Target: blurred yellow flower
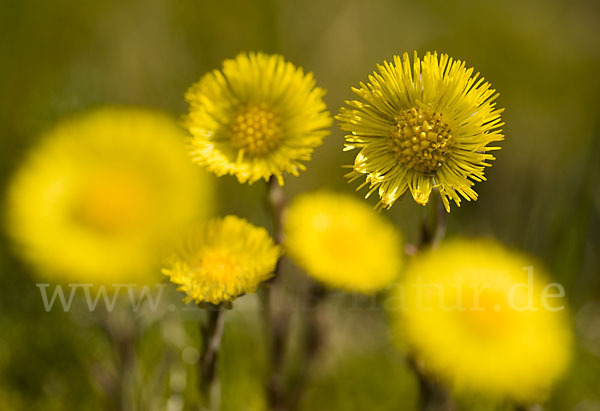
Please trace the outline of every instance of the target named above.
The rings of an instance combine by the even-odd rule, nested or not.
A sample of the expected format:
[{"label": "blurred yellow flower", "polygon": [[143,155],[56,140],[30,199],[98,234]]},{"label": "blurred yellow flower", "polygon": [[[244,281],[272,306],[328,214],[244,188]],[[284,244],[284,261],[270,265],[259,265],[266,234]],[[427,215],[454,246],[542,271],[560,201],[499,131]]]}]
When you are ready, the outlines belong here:
[{"label": "blurred yellow flower", "polygon": [[493,397],[509,397],[522,402],[543,400],[551,385],[567,367],[570,355],[571,333],[565,313],[560,309],[564,302],[548,297],[559,292],[555,284],[547,284],[539,268],[530,257],[510,252],[490,240],[454,240],[415,258],[392,298],[388,301],[399,344],[412,351],[425,370],[439,377],[458,391],[478,391]]},{"label": "blurred yellow flower", "polygon": [[246,293],[254,292],[260,283],[272,277],[278,259],[282,252],[281,246],[277,246],[264,228],[255,226],[243,219],[231,215],[221,219],[213,219],[191,231],[178,249],[169,260],[162,273],[170,277],[171,282],[179,285],[178,290],[186,294],[184,301],[189,302],[218,304],[224,302],[229,302]]},{"label": "blurred yellow flower", "polygon": [[274,175],[282,186],[284,171],[296,175],[305,168],[302,162],[310,160],[312,152],[330,132],[326,129],[331,125],[331,118],[322,99],[324,90],[315,86],[315,81],[311,73],[306,74],[279,55],[267,55],[260,53],[241,53],[234,59],[225,60],[221,71],[217,70],[207,74],[187,92],[186,98],[190,105],[190,111],[187,117],[187,125],[192,135],[190,149],[194,160],[219,176],[227,174],[235,175],[241,183],[252,183],[262,178],[266,180]]},{"label": "blurred yellow flower", "polygon": [[494,157],[489,151],[500,149],[488,144],[503,140],[501,132],[501,109],[495,109],[495,101],[498,95],[478,74],[473,75],[473,68],[466,69],[464,61],[450,59],[447,54],[427,53],[421,61],[415,51],[412,64],[407,52],[401,58],[395,55],[393,64],[386,61],[368,78],[370,82],[352,90],[365,101],[347,101],[349,108],[343,106],[336,117],[342,129],[350,133],[346,137],[345,150],[360,149],[351,172],[346,175],[352,181],[366,174],[366,180],[359,188],[369,185],[368,196],[378,188],[381,207],[390,208],[408,189],[417,203],[426,205],[432,190],[436,186],[449,213],[449,198],[460,204],[459,194],[468,200],[477,200],[477,194],[472,188],[474,181],[485,180],[484,169]]},{"label": "blurred yellow flower", "polygon": [[150,284],[160,279],[160,253],[191,220],[207,215],[212,199],[212,185],[207,175],[198,172],[184,150],[185,132],[167,115],[141,108],[104,108],[63,121],[47,134],[16,173],[8,192],[8,228],[19,246],[18,250],[48,278],[61,282],[86,283],[105,285],[116,283]]},{"label": "blurred yellow flower", "polygon": [[380,290],[392,283],[397,277],[401,268],[403,252],[401,235],[392,225],[367,205],[353,197],[324,191],[320,192],[304,194],[295,199],[288,210],[285,220],[286,249],[292,259],[311,276],[328,286],[354,291],[369,293]]}]

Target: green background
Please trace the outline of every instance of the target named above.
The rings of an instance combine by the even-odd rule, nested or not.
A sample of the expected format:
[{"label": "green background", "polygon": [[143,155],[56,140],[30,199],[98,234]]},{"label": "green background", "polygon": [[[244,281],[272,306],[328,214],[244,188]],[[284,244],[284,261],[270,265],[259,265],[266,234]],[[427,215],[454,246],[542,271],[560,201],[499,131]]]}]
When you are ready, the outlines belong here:
[{"label": "green background", "polygon": [[[187,111],[183,93],[208,70],[220,67],[222,60],[245,50],[277,52],[315,74],[319,86],[329,90],[325,98],[332,114],[351,96],[350,86],[364,80],[378,62],[404,52],[438,50],[473,65],[501,94],[497,104],[505,108],[505,141],[493,167],[487,171],[488,182],[476,185],[480,200],[454,208],[449,217],[449,234],[494,236],[506,244],[541,258],[556,281],[564,283],[577,342],[575,358],[569,373],[555,389],[547,406],[551,410],[600,410],[600,126],[597,119],[600,105],[600,3],[593,0],[559,1],[368,1],[266,0],[262,1],[122,0],[82,1],[54,0],[0,1],[0,185],[2,190],[30,146],[61,117],[106,104],[133,104],[162,109],[179,117]],[[110,342],[86,312],[44,311],[34,277],[12,252],[3,233],[0,252],[0,410],[112,409],[102,382],[114,373]],[[402,358],[390,345],[383,313],[361,299],[356,309],[349,309],[347,297],[335,296],[329,303],[325,321],[333,326],[319,364],[312,372],[302,407],[308,410],[413,409],[416,399],[416,384]],[[135,378],[141,409],[175,409],[187,392],[180,379],[192,366],[181,359],[185,348],[197,342],[196,317],[179,311],[158,313],[153,319],[137,319],[147,331],[136,346],[140,357]],[[223,359],[223,407],[232,410],[259,409],[264,405],[260,388],[265,366],[259,309],[250,297],[228,317]],[[332,133],[316,151],[307,171],[298,178],[287,177],[285,191],[289,197],[301,191],[325,187],[352,192],[353,186],[344,182],[342,164],[351,164],[354,153],[342,153],[343,133],[335,126]],[[265,185],[241,186],[228,176],[219,180],[220,213],[233,212],[271,228],[263,202]],[[424,209],[406,198],[386,213],[402,228],[408,241],[414,241]],[[457,400],[461,408],[483,410],[506,406],[471,397]],[[167,297],[177,302],[180,296],[169,288]]]}]

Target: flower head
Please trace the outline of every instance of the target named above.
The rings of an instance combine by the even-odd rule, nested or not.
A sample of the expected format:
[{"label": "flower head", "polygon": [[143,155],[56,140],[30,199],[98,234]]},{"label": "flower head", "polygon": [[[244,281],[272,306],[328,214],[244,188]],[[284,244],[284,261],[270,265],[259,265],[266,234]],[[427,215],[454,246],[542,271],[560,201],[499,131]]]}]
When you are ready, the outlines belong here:
[{"label": "flower head", "polygon": [[227,174],[235,175],[239,181],[252,183],[262,178],[266,180],[273,175],[283,184],[283,172],[295,175],[306,167],[301,162],[310,160],[313,149],[321,144],[331,123],[331,118],[322,99],[325,91],[315,86],[315,81],[312,74],[307,74],[278,55],[267,55],[260,53],[242,53],[235,58],[224,62],[222,70],[216,70],[207,74],[187,92],[186,98],[190,105],[190,111],[187,117],[187,125],[192,135],[190,149],[194,160],[219,176]]},{"label": "flower head", "polygon": [[[569,360],[571,335],[564,311],[557,310],[564,302],[544,298],[546,283],[538,265],[533,265],[530,257],[512,253],[492,241],[454,240],[417,257],[409,266],[391,301],[402,302],[401,306],[395,306],[392,312],[398,342],[412,351],[425,370],[437,376],[457,390],[478,391],[493,397],[509,397],[522,402],[542,400],[551,385],[565,369]],[[549,294],[558,292],[554,287]]]},{"label": "flower head", "polygon": [[286,246],[291,258],[301,266],[311,276],[329,286],[354,291],[369,293],[380,290],[393,282],[399,273],[402,261],[402,241],[400,233],[387,221],[366,204],[350,196],[328,192],[318,192],[300,195],[290,206],[285,221]]},{"label": "flower head", "polygon": [[189,160],[183,147],[185,132],[169,116],[153,111],[131,108],[103,108],[62,122],[46,135],[17,171],[8,192],[8,229],[19,246],[18,250],[44,275],[58,281],[107,285],[118,283],[150,284],[161,276],[153,276],[160,264],[159,253],[191,220],[205,216],[211,207],[212,185],[207,175],[198,172]]},{"label": "flower head", "polygon": [[231,301],[241,295],[255,291],[260,283],[272,277],[278,259],[282,252],[281,247],[276,244],[264,228],[254,226],[245,220],[232,215],[221,219],[214,219],[190,231],[180,247],[169,260],[163,272],[171,281],[179,286],[178,290],[186,294],[185,301],[189,302],[217,304]]},{"label": "flower head", "polygon": [[412,64],[407,53],[401,58],[395,55],[393,64],[385,61],[369,78],[369,82],[352,89],[363,101],[346,101],[349,107],[342,107],[337,117],[343,130],[351,133],[346,136],[345,150],[360,149],[351,172],[346,176],[352,180],[366,174],[366,180],[358,189],[368,184],[370,188],[367,196],[378,189],[381,207],[390,208],[408,189],[417,203],[424,205],[428,202],[432,188],[437,187],[448,212],[450,198],[460,205],[459,194],[468,200],[477,200],[477,194],[473,189],[474,181],[485,180],[484,169],[494,157],[489,151],[500,149],[489,144],[503,139],[500,114],[504,110],[495,108],[496,92],[471,68],[467,69],[464,62],[450,58],[445,54],[427,53],[421,61],[415,52]]}]

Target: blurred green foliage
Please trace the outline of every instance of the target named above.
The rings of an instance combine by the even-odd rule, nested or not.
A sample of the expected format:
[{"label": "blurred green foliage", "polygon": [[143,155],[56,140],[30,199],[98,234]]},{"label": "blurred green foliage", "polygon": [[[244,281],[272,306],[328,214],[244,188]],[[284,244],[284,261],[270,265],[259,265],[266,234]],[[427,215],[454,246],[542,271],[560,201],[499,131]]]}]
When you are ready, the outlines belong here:
[{"label": "blurred green foliage", "polygon": [[[130,0],[75,1],[71,0],[0,1],[0,142],[0,185],[2,189],[32,143],[60,117],[108,103],[134,104],[162,109],[179,116],[186,110],[183,94],[204,72],[219,67],[222,60],[244,50],[275,52],[315,73],[319,85],[329,90],[326,100],[333,114],[351,94],[350,87],[365,79],[378,62],[405,51],[442,50],[476,68],[502,93],[497,103],[507,109],[504,115],[506,139],[486,183],[476,186],[481,198],[452,211],[449,220],[449,235],[489,235],[541,258],[557,280],[565,285],[579,344],[570,374],[556,389],[547,408],[554,410],[600,410],[599,309],[592,318],[579,316],[600,299],[600,125],[597,118],[600,107],[600,3],[594,0],[471,1],[263,0],[256,1]],[[45,313],[32,273],[12,254],[8,240],[2,236],[0,256],[0,410],[114,409],[101,382],[116,371],[109,340],[91,321],[57,309]],[[302,404],[306,410],[414,409],[417,387],[401,356],[390,347],[382,312],[366,310],[336,310],[335,345],[326,345],[323,364],[314,371]],[[178,409],[178,395],[185,394],[180,377],[196,371],[183,357],[184,348],[197,345],[196,317],[186,317],[177,310],[141,327],[147,332],[137,344],[140,392],[133,394],[145,409]],[[221,360],[224,410],[262,409],[265,400],[260,393],[267,367],[259,310],[234,309],[228,320]],[[353,190],[344,182],[342,164],[350,164],[354,154],[342,153],[342,133],[335,128],[300,178],[287,178],[287,195],[318,187]],[[238,213],[257,224],[270,225],[263,201],[265,185],[241,186],[229,177],[220,180],[221,211]],[[389,213],[412,242],[424,210],[410,201],[400,201]],[[504,405],[485,405],[466,399],[463,409],[503,409]],[[177,303],[179,296],[169,287],[168,296]]]}]

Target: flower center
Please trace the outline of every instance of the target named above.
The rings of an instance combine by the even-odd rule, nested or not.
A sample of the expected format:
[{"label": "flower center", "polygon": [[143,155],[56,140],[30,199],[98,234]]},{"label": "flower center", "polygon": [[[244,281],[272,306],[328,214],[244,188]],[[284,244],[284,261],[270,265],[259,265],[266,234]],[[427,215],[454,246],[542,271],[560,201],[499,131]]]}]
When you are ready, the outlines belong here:
[{"label": "flower center", "polygon": [[412,108],[395,117],[395,123],[392,129],[388,145],[391,151],[393,151],[402,165],[424,173],[431,173],[444,164],[452,138],[450,126],[442,120],[442,114],[435,112],[430,108]]},{"label": "flower center", "polygon": [[474,296],[472,286],[467,290],[463,288],[463,294],[466,303],[465,306],[466,310],[460,314],[466,326],[483,337],[500,335],[510,327],[511,322],[511,315],[510,308],[506,306],[506,295],[492,290],[486,289],[479,294],[476,302]]},{"label": "flower center", "polygon": [[212,249],[206,251],[201,258],[202,273],[205,278],[222,284],[226,284],[234,279],[238,271],[239,266],[236,260],[229,254],[217,249]]},{"label": "flower center", "polygon": [[127,230],[141,224],[148,209],[149,198],[148,187],[139,177],[125,171],[117,170],[108,170],[91,179],[90,183],[84,189],[81,194],[76,200],[74,206],[74,217],[84,225],[100,233],[109,234],[116,234]]},{"label": "flower center", "polygon": [[231,133],[231,142],[235,149],[242,150],[250,156],[263,156],[278,146],[283,136],[280,118],[272,112],[263,102],[256,104],[248,104],[240,109],[230,125]]}]

